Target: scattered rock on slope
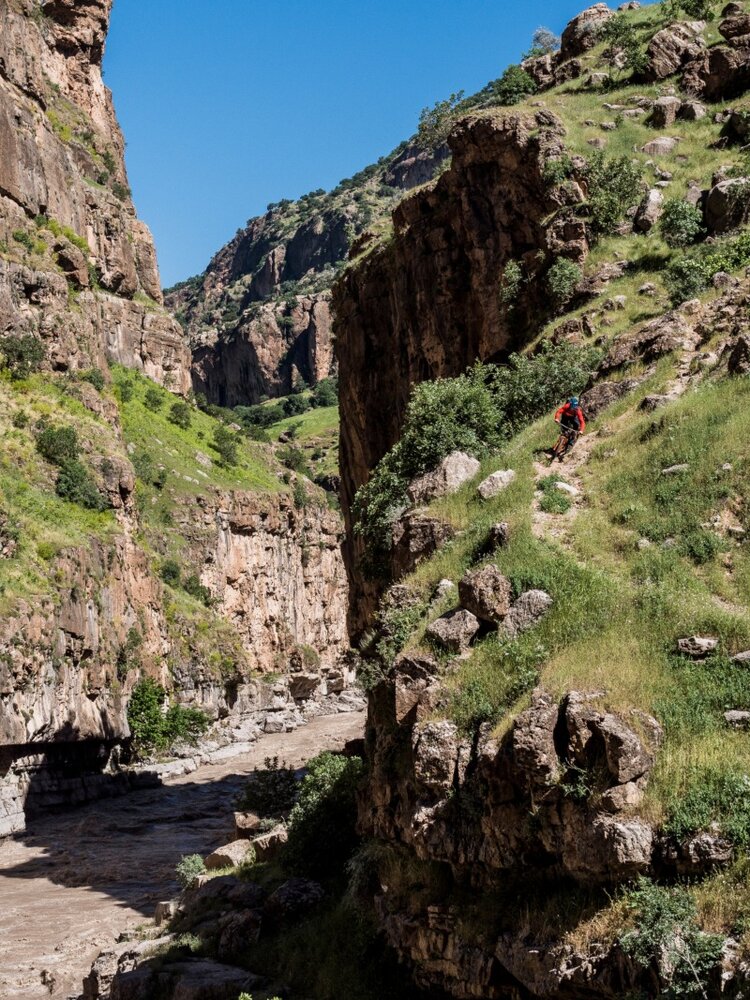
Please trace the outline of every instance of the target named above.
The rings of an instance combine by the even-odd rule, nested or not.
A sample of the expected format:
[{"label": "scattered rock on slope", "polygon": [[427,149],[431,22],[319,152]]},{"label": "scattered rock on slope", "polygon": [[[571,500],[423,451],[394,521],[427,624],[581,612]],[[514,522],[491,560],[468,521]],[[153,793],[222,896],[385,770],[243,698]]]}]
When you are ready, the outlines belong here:
[{"label": "scattered rock on slope", "polygon": [[459,583],[459,598],[462,605],[480,620],[492,623],[498,623],[504,619],[510,609],[511,587],[509,580],[503,575],[495,564],[489,564],[477,569],[468,571]]},{"label": "scattered rock on slope", "polygon": [[472,456],[460,451],[456,451],[445,457],[435,469],[426,473],[411,482],[408,488],[408,496],[413,504],[425,504],[435,499],[455,492],[465,483],[474,477],[480,469],[480,462]]}]

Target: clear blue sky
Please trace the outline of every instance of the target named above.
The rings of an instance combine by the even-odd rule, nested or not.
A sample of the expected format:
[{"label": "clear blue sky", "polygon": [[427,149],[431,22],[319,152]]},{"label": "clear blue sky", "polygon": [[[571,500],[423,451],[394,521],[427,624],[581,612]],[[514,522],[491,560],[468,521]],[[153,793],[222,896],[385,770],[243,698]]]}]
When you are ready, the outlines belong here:
[{"label": "clear blue sky", "polygon": [[265,211],[266,203],[321,187],[327,189],[382,156],[414,131],[420,110],[455,91],[473,92],[495,77],[528,46],[533,30],[542,23],[558,32],[586,3],[580,0],[194,0],[115,0],[104,70],[127,141],[127,162],[138,213],[154,231],[164,286],[203,270],[213,254],[251,217]]}]

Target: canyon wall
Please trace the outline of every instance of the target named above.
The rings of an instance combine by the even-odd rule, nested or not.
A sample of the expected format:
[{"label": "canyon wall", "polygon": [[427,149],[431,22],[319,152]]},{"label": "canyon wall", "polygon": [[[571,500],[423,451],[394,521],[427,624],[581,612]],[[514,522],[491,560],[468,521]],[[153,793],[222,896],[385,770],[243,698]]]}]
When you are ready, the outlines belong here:
[{"label": "canyon wall", "polygon": [[[336,318],[336,352],[340,371],[342,506],[347,515],[346,560],[353,592],[352,630],[359,633],[373,611],[376,589],[361,578],[358,565],[362,550],[352,529],[350,509],[357,489],[367,481],[371,469],[397,439],[414,382],[459,374],[477,360],[498,359],[524,344],[530,330],[549,310],[543,283],[534,281],[558,254],[581,262],[588,250],[585,223],[565,211],[584,199],[577,182],[560,189],[544,181],[545,162],[563,155],[564,127],[551,112],[519,115],[500,109],[463,120],[448,138],[453,157],[451,168],[433,183],[404,199],[394,211],[394,237],[370,248],[346,270],[334,290],[333,307]],[[501,299],[503,271],[511,259],[522,265],[525,281],[512,310]]]},{"label": "canyon wall", "polygon": [[0,333],[36,333],[48,347],[50,364],[56,371],[101,365],[106,360],[134,366],[180,393],[189,388],[189,355],[179,325],[164,311],[155,251],[149,230],[134,214],[124,162],[124,141],[115,117],[111,95],[102,82],[101,65],[112,0],[43,0],[9,0],[0,7]]}]

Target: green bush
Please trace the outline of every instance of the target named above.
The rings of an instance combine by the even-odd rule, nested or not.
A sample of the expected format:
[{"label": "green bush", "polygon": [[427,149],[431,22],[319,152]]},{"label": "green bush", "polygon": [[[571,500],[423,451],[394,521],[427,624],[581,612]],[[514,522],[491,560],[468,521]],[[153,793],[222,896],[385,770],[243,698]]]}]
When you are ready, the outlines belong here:
[{"label": "green bush", "polygon": [[492,91],[495,102],[505,106],[515,105],[528,96],[535,94],[537,90],[537,85],[531,76],[519,65],[510,65],[503,74],[492,86]]},{"label": "green bush", "polygon": [[620,54],[624,55],[624,68],[634,73],[641,73],[645,70],[648,61],[645,50],[641,46],[635,26],[625,13],[618,13],[606,21],[602,29],[602,37],[608,47],[605,54],[612,73],[619,69],[619,58]]},{"label": "green bush", "polygon": [[311,400],[306,396],[299,393],[294,393],[286,397],[281,405],[284,417],[290,417],[300,415],[308,411],[312,406]]},{"label": "green bush", "polygon": [[101,493],[87,468],[78,459],[66,459],[61,466],[56,483],[56,492],[59,497],[70,502],[76,503],[88,509],[101,512],[109,508],[110,504],[107,498]]},{"label": "green bush", "polygon": [[31,334],[26,335],[9,335],[0,340],[0,353],[3,359],[2,366],[9,371],[12,379],[17,380],[24,379],[39,369],[45,357],[45,351],[42,342]]},{"label": "green bush", "polygon": [[163,406],[164,400],[162,394],[154,387],[149,387],[144,396],[144,404],[149,411],[156,412]]},{"label": "green bush", "polygon": [[210,590],[200,583],[200,579],[195,573],[186,578],[182,584],[184,591],[207,607],[211,606],[213,602]]},{"label": "green bush", "polygon": [[160,568],[160,577],[164,582],[173,587],[179,586],[181,579],[181,569],[179,563],[173,559],[167,559],[162,564]]},{"label": "green bush", "polygon": [[588,202],[592,229],[595,235],[609,235],[613,234],[630,206],[638,200],[643,174],[643,166],[637,161],[631,160],[628,156],[612,157],[606,156],[603,151],[595,151],[590,157],[586,173],[589,187]]},{"label": "green bush", "polygon": [[363,765],[360,758],[348,758],[327,752],[312,759],[308,764],[307,772],[301,783],[297,799],[290,815],[288,840],[281,860],[294,872],[315,878],[330,877],[343,870],[358,841],[355,828],[357,812],[355,794],[363,772]]},{"label": "green bush", "polygon": [[244,811],[252,811],[263,817],[278,816],[289,811],[295,803],[298,786],[294,770],[279,762],[278,756],[265,758],[263,767],[256,768],[237,800],[237,809]]},{"label": "green bush", "polygon": [[456,110],[463,100],[464,94],[463,91],[451,95],[447,99],[436,102],[431,108],[424,108],[420,114],[417,133],[417,140],[424,148],[434,149],[440,146],[445,142],[456,117]]},{"label": "green bush", "polygon": [[137,755],[155,751],[166,751],[178,740],[193,742],[208,727],[208,718],[202,711],[172,704],[165,712],[166,693],[163,687],[151,678],[144,678],[134,686],[127,708],[127,717],[134,749]]},{"label": "green bush", "polygon": [[278,449],[277,456],[283,465],[287,468],[301,475],[308,475],[309,471],[308,469],[304,452],[298,447],[292,445],[288,445]]},{"label": "green bush", "polygon": [[583,390],[600,356],[597,350],[565,344],[554,346],[548,343],[534,356],[512,355],[505,367],[478,364],[460,377],[422,383],[414,387],[399,441],[376,466],[368,483],[358,491],[354,501],[355,532],[364,538],[366,553],[363,569],[371,576],[388,577],[392,524],[396,515],[407,503],[407,486],[412,479],[437,465],[450,452],[460,449],[481,458],[546,411],[560,398]]},{"label": "green bush", "polygon": [[134,396],[134,387],[132,382],[127,379],[121,379],[115,383],[115,391],[120,403],[125,404],[131,401]]},{"label": "green bush", "polygon": [[667,268],[665,279],[665,285],[673,305],[677,305],[697,297],[708,287],[708,280],[702,262],[695,257],[683,256],[670,262]]},{"label": "green bush", "polygon": [[704,769],[696,770],[690,775],[687,790],[683,795],[673,797],[668,807],[668,817],[664,829],[680,840],[693,834],[711,829],[717,823],[721,833],[739,849],[746,850],[750,845],[750,777],[743,772]]},{"label": "green bush", "polygon": [[191,421],[191,408],[185,401],[179,400],[171,404],[168,417],[169,421],[184,430],[190,429]]},{"label": "green bush", "polygon": [[18,410],[13,414],[12,421],[13,427],[17,429],[23,429],[27,427],[29,423],[29,415],[23,410]]},{"label": "green bush", "polygon": [[566,492],[559,489],[554,484],[560,481],[557,477],[551,476],[543,480],[539,485],[542,491],[542,496],[540,502],[540,510],[546,513],[559,514],[564,514],[572,507],[572,499]]},{"label": "green bush", "polygon": [[238,459],[238,441],[236,435],[231,432],[224,424],[220,424],[215,427],[213,434],[212,447],[218,452],[222,464],[226,466],[233,466],[237,465]]},{"label": "green bush", "polygon": [[556,260],[547,273],[547,287],[553,302],[558,309],[562,308],[570,301],[581,278],[581,272],[580,267],[568,259],[560,257]]},{"label": "green bush", "polygon": [[673,198],[666,202],[659,225],[660,232],[667,245],[672,248],[684,248],[696,242],[705,232],[703,225],[702,214],[699,209],[680,198]]},{"label": "green bush", "polygon": [[706,997],[709,977],[720,961],[724,942],[723,936],[702,933],[697,926],[695,904],[687,889],[681,886],[670,888],[659,886],[641,876],[634,888],[624,899],[636,922],[635,928],[622,935],[619,942],[623,950],[645,969],[654,969],[659,977],[661,988],[659,995],[674,1000],[690,997]]},{"label": "green bush", "polygon": [[322,380],[316,384],[313,390],[312,400],[314,407],[328,407],[337,405],[338,401],[338,379],[331,377]]},{"label": "green bush", "polygon": [[105,388],[106,382],[103,372],[97,368],[93,368],[79,374],[81,380],[90,384],[100,392]]},{"label": "green bush", "polygon": [[203,858],[197,854],[182,856],[175,869],[176,878],[178,882],[183,889],[187,889],[192,884],[196,877],[206,872],[206,867]]},{"label": "green bush", "polygon": [[76,430],[72,426],[66,425],[54,427],[50,426],[44,427],[37,437],[36,442],[36,447],[41,456],[53,464],[60,466],[66,461],[77,459],[80,449]]},{"label": "green bush", "polygon": [[501,304],[507,307],[512,307],[516,303],[523,281],[523,273],[520,265],[515,259],[509,260],[504,269],[500,287],[500,298]]}]

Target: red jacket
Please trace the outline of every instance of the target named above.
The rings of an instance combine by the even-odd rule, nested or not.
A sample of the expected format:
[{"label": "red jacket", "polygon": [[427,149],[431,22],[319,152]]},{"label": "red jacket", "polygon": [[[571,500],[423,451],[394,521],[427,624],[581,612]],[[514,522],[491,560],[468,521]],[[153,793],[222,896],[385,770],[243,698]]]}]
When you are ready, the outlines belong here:
[{"label": "red jacket", "polygon": [[569,425],[575,425],[576,419],[578,422],[578,430],[581,434],[585,429],[586,424],[583,412],[580,406],[574,408],[567,402],[555,412],[555,421],[567,423]]}]

